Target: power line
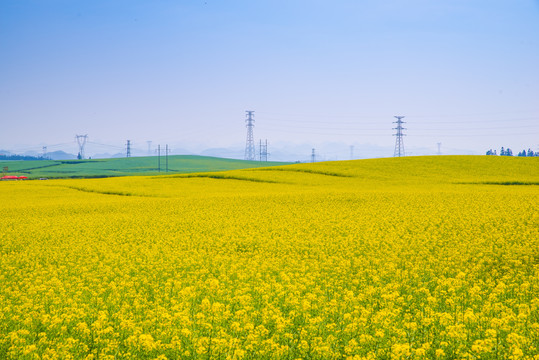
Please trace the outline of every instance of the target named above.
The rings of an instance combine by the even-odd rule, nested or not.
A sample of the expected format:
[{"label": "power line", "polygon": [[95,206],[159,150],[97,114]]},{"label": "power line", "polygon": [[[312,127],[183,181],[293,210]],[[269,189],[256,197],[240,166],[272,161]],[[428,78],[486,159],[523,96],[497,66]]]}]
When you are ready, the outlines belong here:
[{"label": "power line", "polygon": [[[307,129],[311,130],[348,131],[377,131],[383,129],[382,124],[377,123],[378,127],[365,127],[366,123],[348,123],[353,126],[347,126],[342,123],[327,123],[328,126],[307,126],[299,124],[291,125],[287,122],[287,129],[296,129],[303,130]],[[464,130],[468,131],[473,130],[479,130],[482,132],[485,130],[498,130],[522,128],[539,128],[538,124],[526,125],[511,125],[491,127],[486,128],[484,127],[476,128],[478,127],[456,127],[454,122],[442,124],[451,124],[451,127],[442,127],[438,128],[426,127],[428,128],[421,127],[421,124],[416,125],[416,128],[427,131],[458,131],[460,132]],[[281,129],[276,127],[271,127],[271,123],[270,126],[265,125],[260,128],[269,130],[276,129]],[[440,125],[443,123],[437,123],[431,122],[427,125]],[[323,123],[309,122],[305,122],[305,124],[321,124]],[[465,122],[469,124],[473,122]]]},{"label": "power line", "polygon": [[[539,119],[535,112],[525,111],[515,112],[502,112],[480,113],[441,114],[412,114],[413,117],[418,119],[425,118],[429,119],[440,118],[457,118],[481,116],[487,116],[491,118],[494,116],[505,116],[506,120],[498,120],[501,121],[505,121],[508,119],[516,120]],[[342,118],[365,119],[385,119],[386,115],[381,115],[351,114],[338,115],[332,114],[308,113],[278,113],[258,111],[258,115],[262,115],[265,119],[277,119],[285,117],[303,117],[311,119],[314,118],[324,118],[329,119]],[[532,117],[518,118],[511,116],[506,116],[504,115],[523,114],[531,114],[531,113],[535,114]],[[490,118],[485,120],[478,120],[478,122],[492,122]],[[286,120],[293,122],[302,120]],[[265,116],[269,114],[269,117]],[[275,118],[276,115],[279,118]]]},{"label": "power line", "polygon": [[[518,136],[535,135],[539,135],[539,132],[513,133],[507,133],[507,132],[496,134],[467,134],[453,135],[447,134],[440,132],[441,133],[423,134],[409,134],[405,135],[413,138],[424,137],[446,137],[451,138],[468,137],[481,138],[499,136],[503,137],[508,136]],[[287,133],[300,134],[318,135],[333,136],[356,136],[367,135],[364,133],[332,133],[309,132],[305,131],[301,132],[299,131],[297,132],[287,131]],[[370,137],[384,137],[389,135],[389,133],[380,133],[366,134]]]},{"label": "power line", "polygon": [[[370,128],[352,127],[346,128],[324,127],[305,127],[292,127],[287,128],[286,133],[308,134],[318,135],[357,136],[365,135],[374,136],[386,136],[389,132],[381,128]],[[460,133],[456,136],[475,136],[479,137],[490,136],[489,132],[500,130],[521,129],[531,128],[534,129],[539,127],[534,125],[528,126],[509,126],[489,128],[478,128],[454,127],[452,129],[442,128],[437,129],[433,128],[422,128],[416,125],[415,128],[419,131],[428,133],[414,133],[413,137],[422,136],[438,136],[441,134],[444,136],[454,136],[447,133],[456,132]],[[282,128],[274,127],[264,125],[260,127],[260,130],[277,133],[282,133]],[[523,133],[511,133],[514,135],[527,135],[536,134],[538,131],[530,131]],[[504,132],[500,135],[510,135],[508,132]],[[475,134],[469,131],[477,131]]]},{"label": "power line", "polygon": [[443,133],[431,134],[420,134],[406,135],[413,137],[429,137],[431,138],[435,136],[438,137],[449,137],[453,138],[466,137],[483,138],[488,137],[495,137],[502,136],[500,137],[513,136],[538,135],[539,135],[539,132],[514,133],[510,133],[504,132],[505,133],[489,134],[466,134],[452,135]]},{"label": "power line", "polygon": [[47,145],[48,148],[55,147],[63,146],[67,145],[71,145],[74,143],[70,142],[68,143],[63,143],[51,145]]},{"label": "power line", "polygon": [[[452,127],[448,129],[443,129],[443,131],[456,131],[458,132],[463,130],[464,128],[466,131],[473,130],[479,130],[483,131],[488,130],[502,130],[506,129],[525,128],[538,128],[539,130],[539,125],[517,125],[513,126],[491,127],[472,128],[462,127],[458,128]],[[442,129],[429,128],[425,128],[421,127],[418,129],[422,130],[431,131],[438,131]]]},{"label": "power line", "polygon": [[105,144],[89,141],[86,142],[89,144],[97,145],[101,146],[108,147],[116,149],[123,150],[124,148],[125,147],[115,145]]}]

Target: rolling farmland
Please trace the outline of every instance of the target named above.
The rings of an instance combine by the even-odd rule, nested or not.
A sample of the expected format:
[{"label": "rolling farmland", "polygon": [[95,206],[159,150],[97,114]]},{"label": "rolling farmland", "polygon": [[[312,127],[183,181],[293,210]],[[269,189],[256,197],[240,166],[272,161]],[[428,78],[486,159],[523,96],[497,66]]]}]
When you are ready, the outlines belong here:
[{"label": "rolling farmland", "polygon": [[435,156],[345,161],[163,176],[137,176],[94,179],[0,182],[3,211],[1,219],[0,275],[0,358],[15,359],[474,359],[539,359],[539,158],[469,156]]},{"label": "rolling farmland", "polygon": [[232,170],[239,169],[271,166],[289,164],[281,162],[261,162],[189,155],[170,155],[167,160],[162,155],[159,163],[157,156],[149,157],[142,157],[72,160],[46,160],[24,161],[0,161],[0,167],[8,166],[10,174],[27,176],[31,179],[42,178],[93,178],[127,176],[157,175],[166,173],[168,161],[168,173],[183,173]]}]

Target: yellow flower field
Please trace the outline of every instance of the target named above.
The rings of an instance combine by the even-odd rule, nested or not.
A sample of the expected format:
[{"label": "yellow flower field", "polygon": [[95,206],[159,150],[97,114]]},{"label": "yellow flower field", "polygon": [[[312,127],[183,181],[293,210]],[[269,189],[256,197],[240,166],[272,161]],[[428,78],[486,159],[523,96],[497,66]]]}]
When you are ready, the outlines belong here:
[{"label": "yellow flower field", "polygon": [[13,182],[0,182],[2,205],[0,255],[0,358],[14,359],[510,359],[539,359],[539,158],[473,157],[442,156],[381,159],[323,163],[211,173],[149,177]]}]

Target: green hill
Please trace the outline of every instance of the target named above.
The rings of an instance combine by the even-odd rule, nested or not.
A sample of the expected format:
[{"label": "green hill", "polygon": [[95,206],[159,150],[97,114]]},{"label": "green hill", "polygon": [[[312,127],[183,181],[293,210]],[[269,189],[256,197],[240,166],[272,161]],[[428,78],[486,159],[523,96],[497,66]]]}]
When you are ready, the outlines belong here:
[{"label": "green hill", "polygon": [[0,162],[0,168],[8,167],[8,175],[26,176],[30,179],[43,178],[87,178],[144,175],[149,175],[220,171],[272,166],[289,164],[284,162],[261,162],[188,155],[168,156],[168,172],[165,158],[161,156],[160,170],[157,157],[139,157],[104,159],[80,160],[63,160],[59,161],[53,160],[29,161],[6,161]]}]

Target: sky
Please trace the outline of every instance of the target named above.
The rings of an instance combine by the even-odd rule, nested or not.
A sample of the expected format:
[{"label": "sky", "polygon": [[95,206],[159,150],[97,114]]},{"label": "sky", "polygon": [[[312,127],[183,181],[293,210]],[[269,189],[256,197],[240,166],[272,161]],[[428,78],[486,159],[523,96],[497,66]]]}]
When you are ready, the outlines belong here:
[{"label": "sky", "polygon": [[208,148],[236,149],[241,157],[246,144],[246,110],[254,110],[254,142],[268,139],[270,154],[306,153],[315,147],[324,160],[393,155],[395,143],[394,116],[405,116],[404,144],[407,155],[437,154],[439,142],[441,154],[483,154],[490,148],[510,147],[515,152],[530,148],[539,152],[539,0],[354,0],[219,0],[1,0],[0,5],[0,149],[21,153],[32,150],[77,152],[75,136],[87,134],[86,154],[123,152],[128,139],[139,154],[155,151],[158,144],[168,144],[173,151],[199,153]]}]

